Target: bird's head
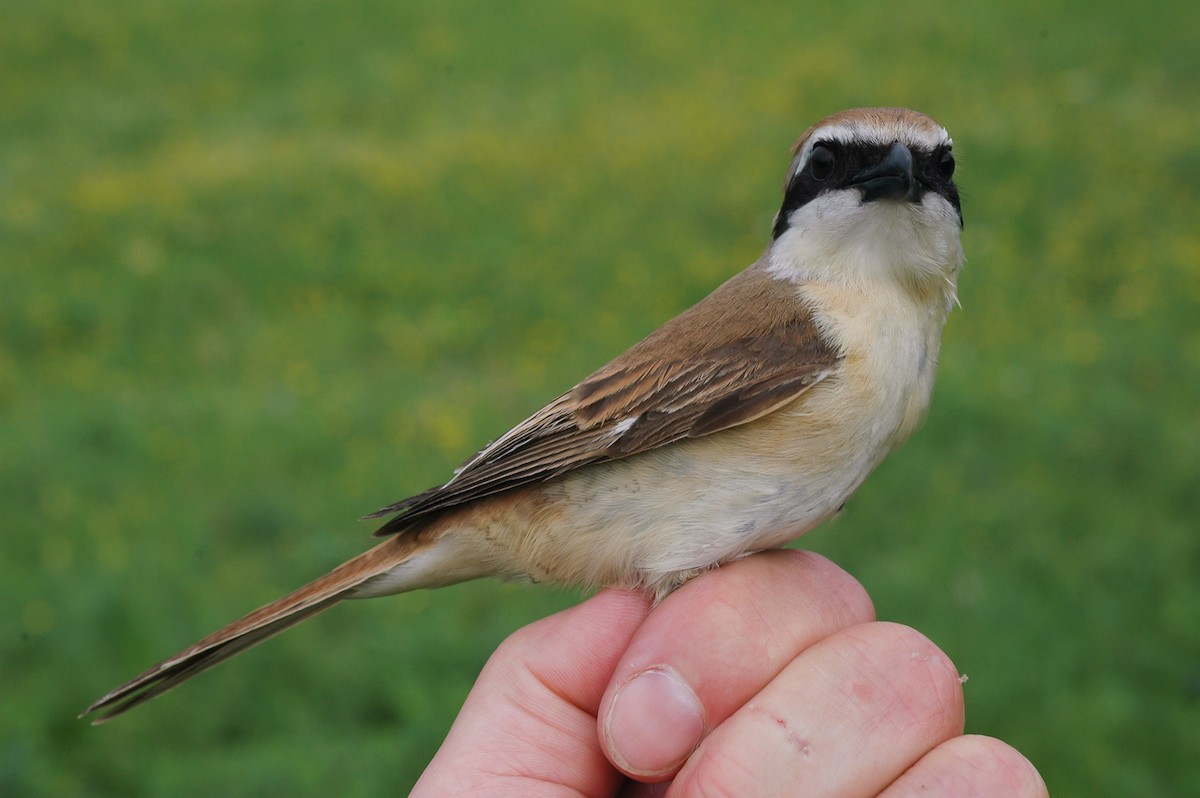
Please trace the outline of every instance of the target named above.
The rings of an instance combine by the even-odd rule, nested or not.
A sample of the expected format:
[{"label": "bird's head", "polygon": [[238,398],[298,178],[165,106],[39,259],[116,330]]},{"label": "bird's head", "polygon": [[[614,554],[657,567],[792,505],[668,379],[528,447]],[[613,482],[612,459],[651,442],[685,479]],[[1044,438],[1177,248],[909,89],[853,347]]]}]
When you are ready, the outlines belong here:
[{"label": "bird's head", "polygon": [[955,163],[951,139],[946,130],[928,116],[903,108],[868,108],[843,111],[823,120],[804,133],[793,148],[794,157],[785,178],[783,203],[775,219],[769,260],[778,276],[799,279],[873,280],[887,273],[912,288],[925,284],[952,282],[963,260],[959,237],[963,218],[958,190],[954,182]]}]

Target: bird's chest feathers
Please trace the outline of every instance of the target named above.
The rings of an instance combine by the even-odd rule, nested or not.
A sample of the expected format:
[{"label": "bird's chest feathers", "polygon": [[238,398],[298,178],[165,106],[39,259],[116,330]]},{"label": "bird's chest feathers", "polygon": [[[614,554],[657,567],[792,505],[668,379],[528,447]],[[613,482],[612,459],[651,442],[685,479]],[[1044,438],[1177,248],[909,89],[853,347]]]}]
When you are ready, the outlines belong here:
[{"label": "bird's chest feathers", "polygon": [[809,284],[800,287],[818,309],[817,322],[845,356],[825,396],[824,410],[834,427],[843,430],[848,450],[856,450],[874,466],[895,446],[903,442],[923,420],[930,401],[940,345],[940,335],[945,316],[946,298],[937,296],[922,304],[900,288],[874,285],[868,290],[854,291],[826,284]]}]

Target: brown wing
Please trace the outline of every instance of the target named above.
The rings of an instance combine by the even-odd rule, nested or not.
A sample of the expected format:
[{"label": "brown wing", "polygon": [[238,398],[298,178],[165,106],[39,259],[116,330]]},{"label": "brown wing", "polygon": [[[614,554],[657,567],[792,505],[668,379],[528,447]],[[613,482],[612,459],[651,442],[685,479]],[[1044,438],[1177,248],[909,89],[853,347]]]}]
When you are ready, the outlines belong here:
[{"label": "brown wing", "polygon": [[379,510],[368,518],[399,513],[376,533],[387,534],[403,530],[422,517],[495,493],[551,478],[587,464],[622,458],[688,437],[698,437],[749,422],[787,404],[833,371],[841,357],[821,336],[809,311],[798,298],[795,285],[772,277],[760,262],[728,281],[706,299],[674,319],[475,455],[445,484]]}]

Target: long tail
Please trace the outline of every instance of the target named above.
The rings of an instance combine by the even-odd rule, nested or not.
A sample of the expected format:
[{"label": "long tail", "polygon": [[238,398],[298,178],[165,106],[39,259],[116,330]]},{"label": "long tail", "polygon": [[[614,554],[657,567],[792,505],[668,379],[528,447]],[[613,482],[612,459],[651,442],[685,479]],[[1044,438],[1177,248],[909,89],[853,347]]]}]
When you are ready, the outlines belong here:
[{"label": "long tail", "polygon": [[[155,665],[131,681],[111,691],[85,709],[79,717],[100,712],[92,721],[94,725],[105,722],[173,688],[189,679],[349,597],[355,590],[373,578],[387,573],[427,547],[429,541],[414,535],[401,535],[390,539],[339,566],[327,574],[284,597],[262,607],[213,633],[175,655]],[[421,587],[418,582],[389,592]]]}]

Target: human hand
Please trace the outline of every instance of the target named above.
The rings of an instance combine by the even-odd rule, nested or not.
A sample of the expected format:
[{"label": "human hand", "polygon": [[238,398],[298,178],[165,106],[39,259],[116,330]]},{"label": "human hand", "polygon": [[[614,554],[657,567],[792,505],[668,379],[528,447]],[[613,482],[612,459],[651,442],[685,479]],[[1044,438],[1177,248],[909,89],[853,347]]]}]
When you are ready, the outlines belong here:
[{"label": "human hand", "polygon": [[997,739],[963,735],[963,699],[959,675],[945,655],[919,632],[900,625],[874,622],[874,608],[862,587],[830,561],[805,551],[774,551],[737,561],[689,582],[652,609],[641,593],[608,589],[577,606],[527,626],[508,638],[487,663],[447,738],[411,795],[418,796],[467,795],[478,796],[824,795],[865,796],[1046,796],[1046,789],[1036,770],[1020,753]]}]

